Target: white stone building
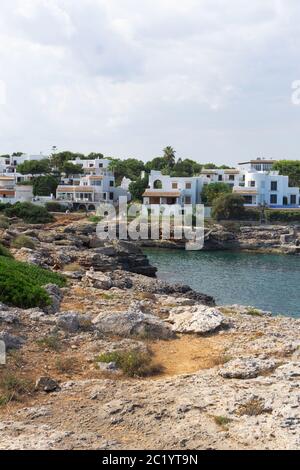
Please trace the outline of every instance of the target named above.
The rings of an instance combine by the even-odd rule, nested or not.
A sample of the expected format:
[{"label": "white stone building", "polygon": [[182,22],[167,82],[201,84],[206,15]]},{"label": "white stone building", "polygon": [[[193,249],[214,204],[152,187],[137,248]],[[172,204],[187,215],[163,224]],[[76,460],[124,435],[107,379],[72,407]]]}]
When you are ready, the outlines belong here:
[{"label": "white stone building", "polygon": [[33,198],[33,189],[31,185],[24,185],[18,184],[14,175],[9,176],[7,175],[0,175],[0,203],[9,203],[13,204],[17,202],[31,202]]},{"label": "white stone building", "polygon": [[[143,195],[144,204],[192,204],[201,203],[201,194],[205,185],[220,182],[225,183],[232,187],[233,192],[244,197],[245,201],[245,205],[255,207],[262,205],[277,208],[286,207],[295,208],[300,207],[300,192],[299,188],[289,187],[289,180],[288,176],[279,175],[277,171],[269,171],[274,162],[268,161],[263,163],[259,160],[253,160],[250,169],[246,170],[240,169],[227,169],[223,170],[215,169],[203,169],[199,176],[191,177],[171,177],[167,175],[162,175],[161,171],[151,171],[149,178],[149,185]],[[266,164],[267,171],[257,170],[256,168],[264,168]]]}]

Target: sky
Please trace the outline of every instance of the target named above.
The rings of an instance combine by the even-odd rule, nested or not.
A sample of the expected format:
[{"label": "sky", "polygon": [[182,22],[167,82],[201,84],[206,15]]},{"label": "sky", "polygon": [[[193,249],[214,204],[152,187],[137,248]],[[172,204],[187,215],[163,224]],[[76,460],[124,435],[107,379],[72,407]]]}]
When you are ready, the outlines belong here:
[{"label": "sky", "polygon": [[21,151],[31,153],[49,153],[54,144],[60,149],[88,153],[92,151],[122,158],[135,157],[145,161],[161,155],[164,147],[173,145],[179,157],[205,162],[232,164],[256,157],[300,159],[300,104],[292,101],[292,84],[300,78],[300,0],[10,0],[1,0],[0,11],[0,154]]}]

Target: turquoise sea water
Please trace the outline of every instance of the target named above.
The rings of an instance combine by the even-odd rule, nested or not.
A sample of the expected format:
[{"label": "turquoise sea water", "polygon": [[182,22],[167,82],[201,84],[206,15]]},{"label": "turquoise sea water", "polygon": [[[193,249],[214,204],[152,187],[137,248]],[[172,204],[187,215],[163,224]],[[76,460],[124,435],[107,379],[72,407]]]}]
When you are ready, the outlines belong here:
[{"label": "turquoise sea water", "polygon": [[146,249],[145,252],[148,256],[151,263],[158,268],[158,277],[169,282],[178,282],[190,285],[196,291],[212,295],[216,300],[217,304],[235,304],[250,305],[254,307],[270,311],[274,314],[281,314],[300,318],[300,256],[292,256],[265,254],[238,253],[225,251],[215,252],[190,252],[178,250]]}]

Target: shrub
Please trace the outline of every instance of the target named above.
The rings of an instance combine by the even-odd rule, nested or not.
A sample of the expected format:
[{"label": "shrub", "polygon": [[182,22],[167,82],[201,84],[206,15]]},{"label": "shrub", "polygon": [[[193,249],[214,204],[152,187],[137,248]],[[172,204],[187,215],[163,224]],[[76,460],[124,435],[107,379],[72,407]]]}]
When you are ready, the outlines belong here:
[{"label": "shrub", "polygon": [[29,237],[25,235],[19,235],[12,241],[11,246],[14,248],[21,248],[25,247],[26,248],[33,249],[35,248],[35,244],[33,240]]},{"label": "shrub", "polygon": [[265,213],[267,220],[271,222],[300,222],[300,210],[266,210]]},{"label": "shrub", "polygon": [[1,244],[0,245],[0,256],[6,257],[9,258],[13,258],[13,257],[9,250]]},{"label": "shrub", "polygon": [[99,223],[102,219],[102,217],[95,215],[91,216],[87,219],[91,222],[94,223]]},{"label": "shrub", "polygon": [[53,216],[42,206],[38,206],[28,202],[20,203],[22,202],[18,202],[10,207],[7,207],[4,211],[5,215],[9,217],[17,217],[22,219],[26,222],[30,224],[39,224],[46,223],[50,222],[54,220]]},{"label": "shrub", "polygon": [[213,205],[215,199],[217,199],[220,195],[233,193],[232,192],[232,188],[227,184],[223,182],[217,182],[209,184],[208,184],[203,187],[203,190],[201,195],[202,203],[206,205],[211,206]]},{"label": "shrub", "polygon": [[59,203],[54,201],[52,202],[47,202],[45,205],[47,211],[52,212],[65,212],[67,208]]},{"label": "shrub", "polygon": [[77,358],[71,357],[68,357],[64,358],[58,358],[56,362],[56,369],[60,372],[65,374],[69,374],[77,371],[79,366],[79,363]]},{"label": "shrub", "polygon": [[121,369],[124,374],[130,377],[143,377],[153,375],[161,372],[162,368],[160,365],[154,364],[152,362],[152,355],[149,351],[145,352],[141,352],[136,350],[126,350],[122,351],[116,351],[109,353],[104,353],[96,358],[96,362],[102,362],[106,363],[115,362],[117,367],[117,368]]},{"label": "shrub", "polygon": [[60,340],[60,339],[57,333],[54,333],[36,340],[36,343],[40,348],[45,349],[50,349],[54,351],[59,351],[61,347]]},{"label": "shrub", "polygon": [[217,425],[221,426],[225,426],[229,424],[231,421],[232,423],[232,419],[229,418],[224,416],[214,416],[214,420]]},{"label": "shrub", "polygon": [[60,286],[65,285],[65,279],[61,276],[55,273],[48,271],[37,266],[21,262],[2,256],[0,259],[0,301],[10,305],[16,306],[22,308],[42,307],[50,304],[50,299],[48,293],[41,287],[44,285],[50,283],[54,283]]},{"label": "shrub", "polygon": [[9,227],[9,222],[7,218],[3,216],[1,216],[0,219],[0,229],[8,229]]},{"label": "shrub", "polygon": [[258,416],[266,412],[265,406],[264,404],[264,400],[259,398],[253,398],[244,404],[240,405],[240,406],[237,412],[238,415],[241,416],[247,415],[248,416]]},{"label": "shrub", "polygon": [[6,372],[1,375],[0,381],[0,405],[4,405],[8,403],[13,400],[20,400],[24,395],[28,395],[32,393],[34,389],[34,385],[31,381],[21,378],[13,372]]},{"label": "shrub", "polygon": [[215,199],[213,205],[212,214],[213,218],[218,220],[227,219],[239,219],[237,220],[243,219],[245,214],[244,201],[243,197],[237,194],[224,194]]}]

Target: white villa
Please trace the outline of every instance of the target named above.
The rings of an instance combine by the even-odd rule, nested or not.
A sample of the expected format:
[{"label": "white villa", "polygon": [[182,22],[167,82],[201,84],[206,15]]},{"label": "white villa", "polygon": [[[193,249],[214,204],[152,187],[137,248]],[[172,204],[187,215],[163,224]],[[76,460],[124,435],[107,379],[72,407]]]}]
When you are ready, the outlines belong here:
[{"label": "white villa", "polygon": [[277,208],[287,207],[292,208],[300,207],[300,191],[298,187],[289,187],[289,177],[281,175],[278,172],[270,170],[275,162],[271,160],[256,159],[245,163],[250,165],[250,169],[203,169],[199,176],[191,177],[171,177],[167,175],[163,175],[160,171],[151,171],[149,179],[149,185],[143,195],[144,204],[192,204],[201,203],[201,194],[205,185],[218,182],[223,182],[231,186],[234,193],[239,194],[244,197],[246,206],[255,207],[262,205]]},{"label": "white villa", "polygon": [[56,200],[69,203],[79,208],[86,208],[89,210],[95,210],[97,205],[101,202],[108,202],[113,203],[117,201],[121,195],[129,197],[128,192],[124,189],[115,187],[115,178],[113,172],[109,170],[109,166],[110,160],[105,159],[85,160],[76,159],[70,162],[77,165],[81,165],[85,175],[75,175],[62,179],[57,189]]}]

